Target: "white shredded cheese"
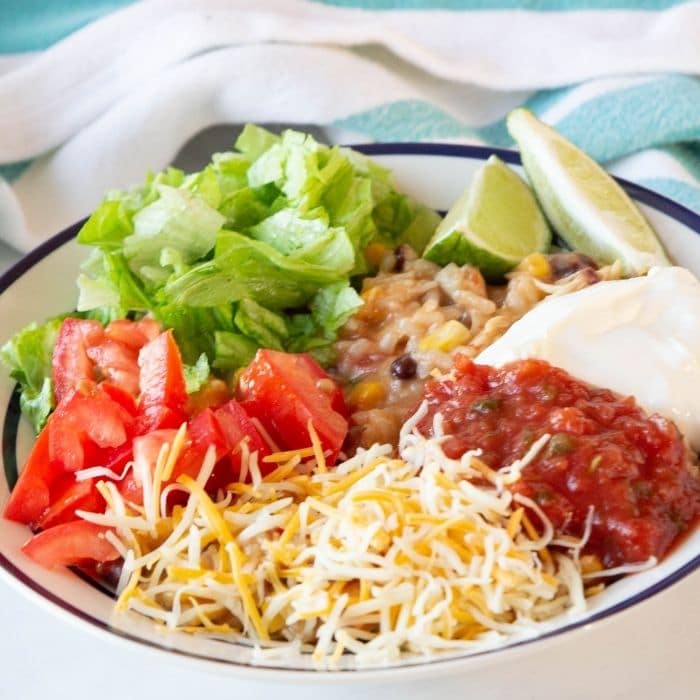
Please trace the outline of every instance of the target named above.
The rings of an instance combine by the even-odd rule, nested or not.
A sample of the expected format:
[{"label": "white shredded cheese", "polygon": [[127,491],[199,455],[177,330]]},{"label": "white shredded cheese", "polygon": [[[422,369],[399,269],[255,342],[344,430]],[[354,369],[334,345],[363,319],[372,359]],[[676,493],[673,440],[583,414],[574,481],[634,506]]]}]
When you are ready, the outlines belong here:
[{"label": "white shredded cheese", "polygon": [[[535,457],[550,437],[545,435],[503,473],[493,472],[480,462],[478,449],[455,461],[443,454],[440,424],[433,439],[420,435],[415,427],[428,411],[424,403],[402,429],[398,459],[389,445],[375,445],[327,471],[316,469],[308,448],[271,455],[265,462],[276,465],[274,474],[262,477],[255,454],[242,453],[243,469],[251,475],[252,484],[239,482],[213,500],[204,490],[217,456],[211,447],[195,480],[184,476],[163,489],[155,504],[158,472],[154,465],[134,463],[135,472],[144,482],[144,508],[139,512],[120,502],[109,503],[105,514],[80,513],[87,520],[114,527],[125,564],[119,584],[120,609],[131,609],[170,629],[197,630],[214,636],[249,637],[255,644],[259,658],[280,658],[307,650],[320,667],[334,667],[343,653],[355,654],[357,666],[390,663],[405,654],[429,654],[458,649],[473,651],[493,646],[515,635],[534,635],[542,621],[567,610],[581,610],[586,597],[577,554],[590,533],[591,512],[583,539],[570,544],[571,555],[549,553],[554,528],[536,503],[504,488]],[[186,506],[166,515],[167,494],[181,489],[190,493]],[[526,520],[523,506],[538,516],[538,529]],[[170,456],[166,449],[159,458],[161,465]],[[468,479],[479,475],[479,486]]]}]

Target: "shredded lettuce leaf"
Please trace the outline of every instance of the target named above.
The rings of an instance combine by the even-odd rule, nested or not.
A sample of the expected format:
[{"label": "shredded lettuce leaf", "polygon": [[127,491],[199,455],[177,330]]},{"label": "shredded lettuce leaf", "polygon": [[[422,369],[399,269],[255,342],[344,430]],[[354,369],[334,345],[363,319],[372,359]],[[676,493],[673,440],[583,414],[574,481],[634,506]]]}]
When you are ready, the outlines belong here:
[{"label": "shredded lettuce leaf", "polygon": [[[78,233],[78,241],[92,249],[78,279],[77,316],[94,318],[105,324],[117,318],[137,318],[147,313],[174,331],[186,366],[188,392],[198,390],[213,371],[226,374],[248,363],[259,346],[312,354],[325,365],[333,362],[333,343],[339,329],[363,302],[356,290],[368,268],[363,249],[374,241],[393,247],[407,242],[420,254],[439,221],[438,215],[397,191],[390,172],[361,154],[346,148],[324,146],[311,136],[290,130],[278,135],[248,124],[237,139],[235,151],[215,154],[203,170],[189,175],[174,167],[148,176],[143,184],[127,190],[109,192]],[[61,318],[41,325],[33,324],[19,332],[0,350],[0,356],[20,386],[22,409],[39,431],[55,404],[51,382],[51,353]]]},{"label": "shredded lettuce leaf", "polygon": [[0,350],[0,358],[10,371],[10,376],[20,385],[20,404],[22,412],[28,417],[37,433],[41,430],[55,405],[51,376],[51,364],[53,348],[62,319],[53,319],[41,325],[32,323],[14,335]]},{"label": "shredded lettuce leaf", "polygon": [[234,370],[250,363],[253,358],[258,347],[257,343],[243,334],[225,331],[215,331],[214,336],[215,358],[213,365],[216,369],[225,371]]},{"label": "shredded lettuce leaf", "polygon": [[193,365],[184,364],[184,369],[185,381],[187,393],[191,394],[199,391],[209,378],[211,372],[209,362],[206,354],[202,353]]}]

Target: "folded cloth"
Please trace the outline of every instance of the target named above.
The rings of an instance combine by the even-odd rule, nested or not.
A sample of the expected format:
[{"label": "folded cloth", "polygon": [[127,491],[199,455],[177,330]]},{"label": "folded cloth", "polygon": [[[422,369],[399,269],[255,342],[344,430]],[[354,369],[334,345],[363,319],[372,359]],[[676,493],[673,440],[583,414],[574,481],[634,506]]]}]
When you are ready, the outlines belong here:
[{"label": "folded cloth", "polygon": [[209,126],[250,121],[324,126],[333,140],[451,141],[510,146],[503,116],[513,107],[524,103],[616,172],[700,210],[700,41],[700,2],[675,3],[669,0],[416,0],[398,4],[385,0],[330,0],[323,3],[304,0],[145,0],[108,14],[39,52],[0,57],[0,187],[0,238],[23,251],[90,212],[108,189],[141,181],[147,171],[166,167],[188,141]]}]

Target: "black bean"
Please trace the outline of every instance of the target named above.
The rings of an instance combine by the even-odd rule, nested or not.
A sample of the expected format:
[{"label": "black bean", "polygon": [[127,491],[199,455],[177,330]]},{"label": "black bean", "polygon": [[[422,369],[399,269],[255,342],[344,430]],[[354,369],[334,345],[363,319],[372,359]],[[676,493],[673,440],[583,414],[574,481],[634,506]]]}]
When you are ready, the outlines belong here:
[{"label": "black bean", "polygon": [[405,263],[405,250],[403,244],[396,249],[394,254],[395,258],[394,271],[395,272],[399,273],[403,271]]},{"label": "black bean", "polygon": [[410,354],[404,354],[393,361],[390,367],[390,371],[393,376],[399,379],[409,379],[415,376],[417,369],[417,364],[414,358],[412,358]]},{"label": "black bean", "polygon": [[584,269],[589,269],[593,271],[597,269],[597,265],[593,259],[583,253],[573,252],[563,252],[549,255],[548,258],[552,271],[555,280],[561,279]]}]

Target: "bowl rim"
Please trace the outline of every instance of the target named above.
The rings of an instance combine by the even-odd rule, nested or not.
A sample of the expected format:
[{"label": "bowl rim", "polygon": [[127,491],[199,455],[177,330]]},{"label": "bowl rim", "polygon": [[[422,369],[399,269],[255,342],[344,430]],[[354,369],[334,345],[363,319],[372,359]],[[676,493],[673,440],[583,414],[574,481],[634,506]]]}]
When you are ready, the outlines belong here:
[{"label": "bowl rim", "polygon": [[[600,623],[653,597],[700,568],[700,554],[652,585],[604,610],[533,637],[474,653],[451,656],[447,658],[431,657],[399,666],[337,670],[316,670],[276,667],[218,659],[166,646],[115,628],[62,599],[22,571],[0,551],[0,575],[21,592],[50,608],[61,617],[83,629],[92,631],[104,639],[122,642],[126,648],[134,649],[132,642],[171,661],[177,658],[185,660],[203,670],[227,672],[242,678],[266,679],[270,681],[313,682],[399,681],[393,674],[400,673],[402,681],[426,676],[436,672],[456,673],[481,660],[490,663],[525,650],[534,643],[544,644],[557,638],[587,629],[594,623]],[[440,156],[474,160],[485,160],[493,154],[508,163],[521,166],[520,154],[513,150],[484,146],[422,142],[376,142],[346,146],[370,156]],[[87,217],[57,233],[24,256],[0,276],[0,295],[52,252],[74,239]],[[622,178],[614,178],[632,198],[657,210],[681,223],[700,236],[700,215],[665,196]],[[2,427],[3,454],[6,440],[5,428],[7,412]],[[89,584],[99,588],[97,584],[82,578]]]}]

